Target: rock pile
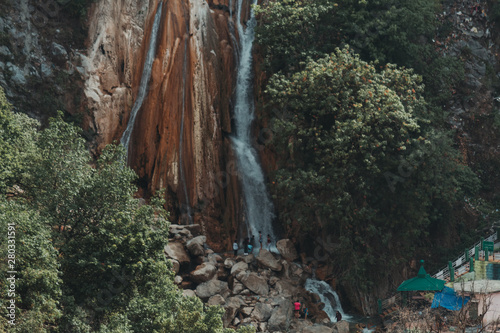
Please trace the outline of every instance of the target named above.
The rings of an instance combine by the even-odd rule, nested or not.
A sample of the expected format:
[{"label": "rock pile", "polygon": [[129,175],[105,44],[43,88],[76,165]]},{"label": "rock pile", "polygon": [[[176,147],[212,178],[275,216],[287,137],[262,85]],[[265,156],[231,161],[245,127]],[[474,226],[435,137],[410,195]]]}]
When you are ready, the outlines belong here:
[{"label": "rock pile", "polygon": [[[225,309],[223,320],[225,327],[254,326],[258,332],[308,332],[312,333],[335,332],[348,333],[348,323],[344,322],[332,324],[323,309],[324,304],[320,302],[318,296],[310,293],[303,288],[304,282],[311,275],[302,269],[298,263],[292,262],[299,257],[290,240],[280,240],[277,245],[280,255],[261,249],[257,255],[237,256],[225,254],[220,255],[207,248],[205,236],[200,236],[201,230],[198,225],[183,226],[172,224],[170,228],[170,242],[165,248],[165,255],[173,264],[176,283],[183,289],[186,296],[197,296],[210,305],[219,305]],[[294,318],[293,303],[296,299],[308,306],[309,316],[307,320]]]}]

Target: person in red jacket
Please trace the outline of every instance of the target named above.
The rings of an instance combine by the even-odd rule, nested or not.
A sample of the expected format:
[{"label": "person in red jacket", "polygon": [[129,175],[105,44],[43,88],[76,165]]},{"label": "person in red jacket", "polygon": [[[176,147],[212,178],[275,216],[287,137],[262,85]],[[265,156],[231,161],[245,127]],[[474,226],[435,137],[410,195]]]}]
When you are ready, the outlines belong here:
[{"label": "person in red jacket", "polygon": [[297,300],[294,304],[295,317],[298,318],[299,318],[300,314],[301,303]]}]

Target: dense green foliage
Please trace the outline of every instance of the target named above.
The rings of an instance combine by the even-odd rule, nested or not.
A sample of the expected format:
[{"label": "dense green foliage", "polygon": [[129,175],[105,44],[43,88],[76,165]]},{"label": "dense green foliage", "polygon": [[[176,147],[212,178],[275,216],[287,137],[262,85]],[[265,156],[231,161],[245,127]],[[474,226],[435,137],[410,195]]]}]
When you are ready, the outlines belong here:
[{"label": "dense green foliage", "polygon": [[[136,177],[133,171],[124,166],[124,150],[118,146],[108,146],[93,167],[79,129],[63,121],[61,115],[51,120],[49,126],[38,134],[35,130],[36,122],[26,117],[13,114],[0,89],[0,171],[0,229],[5,236],[10,223],[15,225],[16,262],[17,280],[15,293],[16,309],[16,326],[11,327],[4,312],[0,318],[0,331],[27,332],[234,332],[222,326],[222,308],[206,306],[197,298],[184,297],[173,281],[173,274],[162,252],[168,236],[167,216],[160,199],[152,199],[150,205],[132,197],[136,189],[132,184]],[[1,263],[0,304],[5,311],[7,303],[12,297],[7,294],[7,261]],[[7,243],[1,241],[1,256],[7,259]]]},{"label": "dense green foliage", "polygon": [[336,48],[348,44],[367,61],[375,60],[382,64],[393,63],[414,69],[423,76],[427,88],[426,99],[441,106],[451,94],[451,88],[463,78],[463,68],[458,58],[442,56],[435,48],[431,41],[440,28],[435,16],[439,0],[400,1],[394,0],[377,0],[373,1],[357,0],[282,0],[270,2],[266,7],[256,7],[261,18],[256,37],[265,61],[266,71],[270,74],[279,72],[290,73],[304,68],[308,56],[317,59],[332,52]]},{"label": "dense green foliage", "polygon": [[37,136],[36,127],[37,123],[26,116],[21,114],[14,114],[10,111],[10,107],[6,99],[4,92],[0,88],[0,182],[0,190],[3,194],[8,186],[12,186],[19,181],[26,168],[30,163],[30,155],[34,148],[34,143]]},{"label": "dense green foliage", "polygon": [[[381,273],[401,261],[410,258],[416,247],[425,245],[426,234],[432,224],[441,222],[440,216],[450,210],[453,203],[464,195],[463,189],[472,193],[477,187],[476,177],[467,168],[457,163],[458,157],[450,147],[450,140],[429,128],[421,78],[410,70],[400,69],[393,65],[387,65],[379,72],[370,64],[363,61],[349,49],[345,48],[317,61],[309,61],[304,70],[287,77],[276,74],[270,81],[267,92],[277,109],[285,111],[275,115],[272,125],[277,149],[286,153],[283,164],[274,176],[274,193],[278,202],[281,219],[289,223],[296,221],[306,230],[325,229],[339,246],[333,253],[346,279],[363,280],[364,285],[381,277]],[[380,259],[386,264],[382,268],[379,264]],[[470,184],[465,184],[464,179],[469,180]]]},{"label": "dense green foliage", "polygon": [[461,161],[449,133],[444,130],[446,114],[442,108],[464,75],[463,66],[458,58],[441,56],[431,40],[445,30],[436,19],[439,0],[400,1],[391,0],[276,0],[255,8],[260,18],[255,36],[265,63],[263,68],[268,75],[263,88],[266,92],[263,103],[270,115],[275,148],[282,162],[272,177],[274,195],[280,219],[291,234],[304,236],[295,227],[312,232],[325,231],[331,241],[329,252],[341,277],[365,288],[377,281],[387,281],[386,273],[412,257],[417,249],[425,249],[431,245],[429,234],[447,224],[454,205],[466,195],[473,195],[480,188],[477,178]]}]

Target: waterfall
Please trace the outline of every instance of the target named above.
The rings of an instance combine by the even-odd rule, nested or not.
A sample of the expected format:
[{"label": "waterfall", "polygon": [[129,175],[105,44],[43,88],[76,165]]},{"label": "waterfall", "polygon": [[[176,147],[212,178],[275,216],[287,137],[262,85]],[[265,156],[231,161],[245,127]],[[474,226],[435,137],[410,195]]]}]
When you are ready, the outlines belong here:
[{"label": "waterfall", "polygon": [[149,45],[145,61],[137,95],[135,102],[130,113],[129,121],[120,141],[125,148],[128,156],[129,146],[131,136],[137,114],[145,98],[149,81],[151,74],[153,62],[155,57],[157,40],[157,34],[159,29],[161,18],[162,6],[163,2],[160,2],[157,8],[150,36]]},{"label": "waterfall", "polygon": [[[252,147],[251,132],[251,125],[254,118],[254,109],[252,85],[252,48],[254,37],[254,28],[257,23],[252,9],[245,30],[241,22],[243,0],[238,0],[236,12],[236,24],[240,42],[239,44],[237,78],[236,82],[234,116],[236,131],[235,137],[232,138],[232,145],[236,156],[238,167],[238,174],[240,179],[245,203],[246,223],[249,234],[253,235],[257,238],[260,230],[263,236],[263,242],[266,243],[267,235],[271,236],[273,244],[277,242],[272,227],[272,221],[274,217],[274,208],[266,189],[263,172],[258,160],[257,151]],[[254,5],[258,0],[253,0]]]},{"label": "waterfall", "polygon": [[337,294],[326,282],[313,279],[307,279],[304,288],[310,292],[317,294],[325,305],[323,311],[325,311],[329,317],[332,322],[336,322],[336,316],[335,318],[336,310],[340,312],[343,320],[350,321],[351,316],[345,314],[342,308],[339,298]]}]

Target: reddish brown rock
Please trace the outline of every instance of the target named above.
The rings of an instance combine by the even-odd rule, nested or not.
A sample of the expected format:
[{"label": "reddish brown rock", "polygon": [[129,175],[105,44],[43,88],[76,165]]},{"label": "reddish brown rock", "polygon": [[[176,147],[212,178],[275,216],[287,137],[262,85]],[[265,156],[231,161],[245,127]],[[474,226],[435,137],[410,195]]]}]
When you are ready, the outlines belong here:
[{"label": "reddish brown rock", "polygon": [[[184,224],[193,222],[201,224],[209,246],[216,251],[230,250],[232,239],[236,236],[242,218],[240,193],[234,159],[229,139],[225,134],[232,133],[230,109],[235,77],[235,44],[229,30],[229,0],[171,0],[164,2],[155,58],[146,98],[137,116],[129,149],[131,165],[139,176],[140,194],[147,197],[161,188],[166,188],[167,209],[171,212],[171,220]],[[92,6],[89,25],[89,56],[86,60],[86,104],[91,113],[86,120],[86,127],[98,133],[97,152],[113,140],[119,140],[126,126],[141,76],[152,24],[158,1],[137,0],[103,0]],[[247,1],[244,12],[245,22],[249,14]]]}]

